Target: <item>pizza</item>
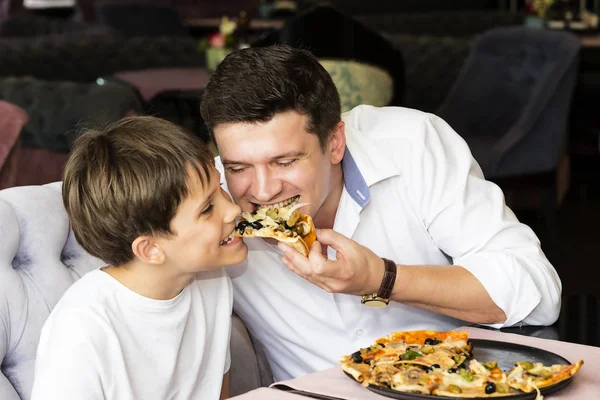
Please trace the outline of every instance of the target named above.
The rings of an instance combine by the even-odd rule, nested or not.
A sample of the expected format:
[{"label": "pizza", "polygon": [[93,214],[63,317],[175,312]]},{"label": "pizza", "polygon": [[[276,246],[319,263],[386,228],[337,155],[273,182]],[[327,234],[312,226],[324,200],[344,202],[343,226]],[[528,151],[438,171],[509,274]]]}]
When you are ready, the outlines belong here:
[{"label": "pizza", "polygon": [[302,214],[297,209],[308,204],[307,203],[295,204],[293,202],[283,207],[263,207],[259,208],[253,212],[243,212],[240,221],[236,227],[236,235],[247,238],[252,237],[273,238],[279,241],[286,243],[305,256],[307,257],[311,246],[316,240],[315,228],[311,216]]},{"label": "pizza", "polygon": [[462,398],[481,398],[507,396],[537,391],[537,399],[543,399],[539,390],[570,378],[579,370],[583,363],[582,359],[571,365],[553,365],[549,366],[524,360],[516,360],[514,367],[508,372],[501,370],[495,360],[480,361],[473,358],[472,352],[473,347],[468,338],[468,332],[443,332],[425,330],[421,331],[396,332],[379,339],[372,345],[342,358],[341,367],[349,375],[364,386],[374,385],[402,392]]}]

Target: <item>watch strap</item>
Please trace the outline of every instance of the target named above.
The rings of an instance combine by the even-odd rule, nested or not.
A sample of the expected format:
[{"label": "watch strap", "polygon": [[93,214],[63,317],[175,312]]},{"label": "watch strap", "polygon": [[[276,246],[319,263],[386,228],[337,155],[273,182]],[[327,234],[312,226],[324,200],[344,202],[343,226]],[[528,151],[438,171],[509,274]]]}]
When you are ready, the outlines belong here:
[{"label": "watch strap", "polygon": [[385,266],[385,270],[381,285],[377,293],[378,296],[385,299],[390,299],[392,292],[396,279],[397,269],[396,264],[394,261],[384,258],[383,259]]}]

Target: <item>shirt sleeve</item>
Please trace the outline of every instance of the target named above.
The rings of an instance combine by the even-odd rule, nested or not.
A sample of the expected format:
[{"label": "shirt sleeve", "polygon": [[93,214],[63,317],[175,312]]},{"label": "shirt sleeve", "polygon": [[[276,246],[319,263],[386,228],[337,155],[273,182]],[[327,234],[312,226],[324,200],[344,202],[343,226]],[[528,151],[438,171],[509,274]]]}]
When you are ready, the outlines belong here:
[{"label": "shirt sleeve", "polygon": [[224,376],[230,370],[231,366],[231,341],[232,331],[233,327],[231,321],[233,306],[233,286],[231,280],[224,269],[223,270],[227,284],[227,288],[229,299],[229,332],[227,343],[225,363],[223,374]]},{"label": "shirt sleeve", "polygon": [[60,318],[54,318],[46,323],[43,329],[38,347],[35,366],[35,374],[31,400],[59,400],[71,399],[94,400],[105,400],[99,372],[99,352],[93,342],[93,331],[92,324],[86,324],[86,319],[75,315],[61,315]]},{"label": "shirt sleeve", "polygon": [[529,227],[519,222],[513,212],[506,206],[502,190],[495,184],[484,179],[483,174],[465,142],[444,120],[428,114],[410,152],[410,163],[403,162],[414,198],[429,233],[439,248],[453,260],[453,264],[461,266],[470,271],[481,283],[497,306],[505,312],[507,319],[504,324],[492,324],[493,327],[511,326],[516,324],[549,325],[555,322],[558,317],[560,309],[561,282],[554,268],[541,250],[539,239]]}]

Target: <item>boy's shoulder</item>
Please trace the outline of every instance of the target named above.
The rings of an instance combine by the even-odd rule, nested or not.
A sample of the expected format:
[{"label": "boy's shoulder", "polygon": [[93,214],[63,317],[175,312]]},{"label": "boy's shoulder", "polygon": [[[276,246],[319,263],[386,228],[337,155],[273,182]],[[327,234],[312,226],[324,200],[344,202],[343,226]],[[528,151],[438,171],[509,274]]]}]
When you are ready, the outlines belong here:
[{"label": "boy's shoulder", "polygon": [[98,269],[89,272],[73,283],[65,292],[51,312],[44,325],[44,330],[53,332],[60,335],[63,334],[72,337],[76,337],[85,332],[86,336],[93,336],[94,331],[100,336],[100,331],[99,326],[104,324],[101,322],[105,319],[107,299],[111,296],[110,282],[107,278],[107,274]]}]

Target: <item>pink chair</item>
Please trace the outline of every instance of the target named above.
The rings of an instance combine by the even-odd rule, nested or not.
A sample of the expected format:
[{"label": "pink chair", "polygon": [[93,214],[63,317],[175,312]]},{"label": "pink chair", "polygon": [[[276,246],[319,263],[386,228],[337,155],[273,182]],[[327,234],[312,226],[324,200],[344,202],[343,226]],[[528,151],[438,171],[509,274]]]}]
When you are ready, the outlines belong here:
[{"label": "pink chair", "polygon": [[28,121],[28,115],[24,110],[16,106],[0,100],[0,189],[7,188],[15,185],[17,177],[19,155],[20,151],[19,138],[22,129]]}]

